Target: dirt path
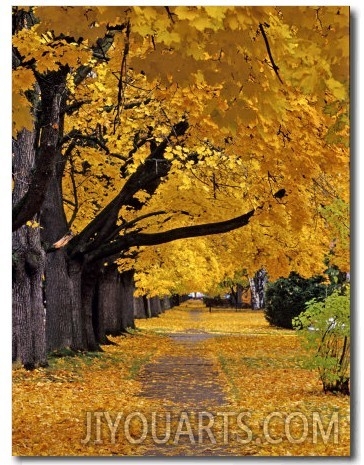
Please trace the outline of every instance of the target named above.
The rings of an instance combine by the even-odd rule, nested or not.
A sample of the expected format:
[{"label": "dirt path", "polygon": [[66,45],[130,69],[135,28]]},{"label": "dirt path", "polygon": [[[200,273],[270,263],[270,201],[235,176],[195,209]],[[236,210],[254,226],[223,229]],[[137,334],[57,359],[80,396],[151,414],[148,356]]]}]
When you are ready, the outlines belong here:
[{"label": "dirt path", "polygon": [[[141,397],[159,400],[160,412],[167,412],[171,417],[170,422],[172,426],[171,440],[164,444],[158,444],[144,452],[145,456],[233,456],[237,454],[232,452],[228,445],[219,439],[213,430],[204,429],[201,425],[214,426],[215,420],[219,412],[226,412],[230,410],[221,382],[218,369],[214,363],[203,351],[199,343],[214,336],[210,333],[197,331],[192,328],[185,332],[169,334],[169,337],[176,343],[176,353],[161,357],[154,362],[146,365],[140,374],[139,379],[142,383]],[[199,318],[199,311],[190,311],[191,325]],[[181,345],[183,349],[183,355],[181,355]],[[223,417],[219,417],[220,423]]]}]

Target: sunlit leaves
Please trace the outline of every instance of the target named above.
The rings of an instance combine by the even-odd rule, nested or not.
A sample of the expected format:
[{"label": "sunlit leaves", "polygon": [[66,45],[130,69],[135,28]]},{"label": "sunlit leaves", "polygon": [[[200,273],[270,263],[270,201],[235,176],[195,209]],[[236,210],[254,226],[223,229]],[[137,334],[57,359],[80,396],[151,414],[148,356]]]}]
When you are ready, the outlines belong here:
[{"label": "sunlit leaves", "polygon": [[56,36],[63,34],[71,37],[77,40],[81,37],[90,41],[91,43],[105,33],[105,23],[102,25],[97,21],[99,12],[97,8],[63,7],[38,6],[35,11],[36,16],[40,18],[40,24],[36,26],[39,33],[46,33],[49,31],[53,31]]},{"label": "sunlit leaves", "polygon": [[[149,217],[134,226],[146,232],[225,219],[251,208],[261,208],[255,219],[242,231],[229,234],[221,246],[212,239],[199,249],[204,261],[193,264],[191,274],[200,275],[198,269],[206,270],[207,257],[220,265],[210,269],[218,275],[224,267],[233,273],[233,268],[244,261],[251,271],[262,266],[270,267],[272,276],[297,268],[304,276],[320,270],[323,255],[338,234],[327,214],[333,201],[340,199],[347,203],[349,175],[348,60],[349,54],[348,9],[332,7],[262,7],[186,6],[166,7],[161,6],[107,7],[36,7],[36,13],[40,22],[31,29],[24,29],[15,34],[13,43],[29,67],[20,67],[14,71],[14,128],[31,127],[31,106],[25,92],[33,88],[34,80],[31,69],[45,74],[62,66],[70,67],[67,82],[69,114],[65,118],[64,154],[74,142],[77,147],[66,161],[63,185],[67,217],[74,216],[73,227],[80,232],[120,190],[130,175],[138,170],[159,143],[168,143],[162,159],[170,166],[168,174],[150,199],[142,190],[134,198],[144,203],[141,214]],[[105,35],[107,26],[118,24],[119,28],[112,38],[112,45],[103,59],[91,58],[91,47]],[[190,126],[185,137],[178,139],[170,135],[172,126],[186,117]],[[122,71],[121,64],[127,38],[123,26],[130,20],[129,51]],[[137,212],[124,206],[117,221],[132,221]],[[151,260],[143,250],[140,260],[138,271],[144,274]],[[173,283],[174,273],[168,276],[162,265],[157,273],[162,283]],[[78,68],[86,63],[91,71],[76,85]],[[335,191],[317,187],[322,174]],[[152,212],[167,209],[172,213],[168,216],[151,216]],[[283,188],[288,192],[282,200],[275,198],[274,193]],[[175,253],[174,247],[166,246],[162,258]],[[149,161],[150,169],[157,172],[160,160]],[[152,278],[145,273],[142,289],[152,289],[147,281]],[[342,248],[336,259],[349,264]],[[273,67],[272,58],[279,69],[280,81]],[[264,39],[260,25],[264,28],[268,45]],[[193,252],[192,242],[187,248]]]},{"label": "sunlit leaves", "polygon": [[53,33],[44,34],[40,36],[36,32],[36,28],[30,29],[25,29],[19,32],[13,40],[13,44],[26,61],[35,60],[35,69],[40,73],[45,73],[48,71],[57,71],[61,65],[66,65],[73,67],[83,64],[89,59],[90,53],[85,46],[82,47],[75,43],[68,43],[65,39],[55,40]]},{"label": "sunlit leaves", "polygon": [[347,89],[344,84],[332,78],[329,78],[326,82],[328,89],[332,94],[336,100],[344,100],[347,96]]},{"label": "sunlit leaves", "polygon": [[32,109],[31,103],[29,101],[23,93],[13,92],[12,97],[12,104],[13,126],[13,136],[15,137],[20,130],[24,128],[30,131],[33,129],[34,121],[31,113]]},{"label": "sunlit leaves", "polygon": [[159,295],[168,295],[174,293],[182,294],[199,290],[203,292],[208,292],[215,284],[219,280],[223,280],[225,269],[218,261],[217,257],[213,254],[211,254],[209,248],[210,244],[202,238],[196,238],[154,248],[144,249],[136,265],[137,272],[135,277],[138,290],[138,294]]}]

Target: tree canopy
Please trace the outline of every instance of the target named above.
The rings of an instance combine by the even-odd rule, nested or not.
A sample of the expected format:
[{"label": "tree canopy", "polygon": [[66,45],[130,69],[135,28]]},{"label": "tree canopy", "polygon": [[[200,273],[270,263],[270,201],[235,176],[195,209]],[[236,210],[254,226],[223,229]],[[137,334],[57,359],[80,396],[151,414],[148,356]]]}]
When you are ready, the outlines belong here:
[{"label": "tree canopy", "polygon": [[[37,132],[37,157],[29,189],[13,210],[14,229],[26,223],[36,227],[32,219],[46,195],[48,174],[56,167],[56,150],[62,153],[62,199],[68,224],[74,235],[66,247],[71,258],[82,254],[89,262],[102,261],[105,265],[117,259],[121,270],[132,266],[138,271],[140,287],[152,292],[172,290],[182,275],[186,278],[179,288],[189,290],[192,275],[197,282],[218,280],[244,265],[251,273],[264,266],[272,276],[284,275],[293,269],[307,276],[323,270],[323,257],[332,251],[334,263],[345,270],[349,267],[349,9],[345,7],[225,7],[221,6],[69,7],[13,7],[13,121],[14,139],[23,129]],[[168,243],[177,239],[225,232],[243,227],[222,236]],[[59,100],[47,101],[50,85],[59,87]],[[50,116],[39,120],[38,112]],[[14,174],[14,183],[21,182]]]}]

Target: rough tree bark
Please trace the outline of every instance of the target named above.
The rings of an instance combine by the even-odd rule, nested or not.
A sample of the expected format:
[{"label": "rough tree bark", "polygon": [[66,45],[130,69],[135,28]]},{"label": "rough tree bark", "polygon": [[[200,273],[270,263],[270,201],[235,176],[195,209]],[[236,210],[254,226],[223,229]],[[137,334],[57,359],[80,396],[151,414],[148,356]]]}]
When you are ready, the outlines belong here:
[{"label": "rough tree bark", "polygon": [[100,268],[99,264],[94,264],[93,266],[85,267],[84,265],[81,276],[81,311],[84,333],[86,338],[85,343],[85,350],[94,351],[100,350],[100,346],[97,340],[97,334],[102,338],[101,330],[103,318],[102,314],[100,314],[98,304],[98,280],[100,273]]},{"label": "rough tree bark", "polygon": [[104,268],[99,278],[98,293],[98,298],[99,320],[103,321],[97,325],[97,338],[100,343],[103,343],[103,339],[106,339],[105,335],[109,334],[113,336],[120,335],[122,331],[121,298],[122,300],[121,274],[117,272],[117,265],[113,264]]},{"label": "rough tree bark", "polygon": [[135,308],[134,293],[135,289],[134,282],[134,272],[131,270],[121,273],[119,273],[115,264],[108,266],[99,278],[98,297],[98,306],[97,310],[98,318],[103,319],[104,323],[103,334],[100,334],[100,326],[94,326],[95,331],[98,335],[98,339],[100,343],[105,340],[107,335],[119,335],[127,332],[129,328],[135,329],[134,314]]},{"label": "rough tree bark", "polygon": [[[61,248],[47,253],[45,279],[45,295],[47,314],[46,324],[47,340],[47,350],[52,351],[64,348],[71,348],[75,350],[85,350],[86,346],[86,336],[82,316],[81,291],[83,262],[79,259],[70,260],[65,250]],[[62,204],[61,185],[61,169],[54,172],[41,212],[42,240],[47,249],[67,233],[68,228]],[[62,159],[60,155],[59,159],[61,168]]]},{"label": "rough tree bark", "polygon": [[134,298],[134,318],[137,319],[144,319],[148,317],[146,311],[144,303],[144,300],[142,296]]},{"label": "rough tree bark", "polygon": [[[83,261],[81,256],[71,261],[64,249],[57,249],[47,254],[45,278],[45,295],[47,315],[46,323],[47,345],[47,351],[59,350],[67,347],[77,350],[87,350],[87,330],[82,313],[82,281]],[[42,241],[46,250],[50,249],[52,244],[56,242],[68,232],[68,226],[63,207],[62,184],[62,176],[66,160],[61,151],[61,141],[63,134],[63,123],[66,98],[66,83],[67,69],[63,69],[57,72],[50,73],[45,77],[39,77],[42,104],[40,124],[42,128],[56,128],[57,132],[42,129],[39,144],[43,151],[50,146],[52,150],[52,156],[55,162],[49,174],[48,186],[41,210]]]},{"label": "rough tree bark", "polygon": [[261,309],[265,307],[265,286],[267,282],[268,277],[266,271],[263,269],[259,269],[252,278],[249,278],[250,287],[251,293],[251,306],[253,310]]},{"label": "rough tree bark", "polygon": [[134,271],[132,270],[121,273],[122,295],[121,303],[122,321],[122,330],[126,331],[130,328],[135,329],[134,312],[134,293],[135,289],[134,282]]},{"label": "rough tree bark", "polygon": [[161,301],[161,308],[162,312],[166,312],[164,311],[167,310],[171,308],[170,304],[170,300],[168,296],[165,296],[160,299]]},{"label": "rough tree bark", "polygon": [[150,313],[152,317],[155,317],[162,313],[161,304],[159,297],[155,296],[148,299],[149,301],[150,309]]},{"label": "rough tree bark", "polygon": [[[45,254],[41,246],[39,228],[23,225],[14,232],[12,240],[13,260],[12,290],[13,294],[12,306],[13,310],[12,317],[13,334],[12,339],[13,361],[18,361],[27,368],[33,368],[47,364],[45,338],[45,314],[43,300],[43,281],[45,262]],[[17,204],[27,191],[30,181],[35,158],[35,133],[23,129],[13,144],[13,170],[14,180],[13,203]],[[36,215],[33,220],[38,220]]]}]

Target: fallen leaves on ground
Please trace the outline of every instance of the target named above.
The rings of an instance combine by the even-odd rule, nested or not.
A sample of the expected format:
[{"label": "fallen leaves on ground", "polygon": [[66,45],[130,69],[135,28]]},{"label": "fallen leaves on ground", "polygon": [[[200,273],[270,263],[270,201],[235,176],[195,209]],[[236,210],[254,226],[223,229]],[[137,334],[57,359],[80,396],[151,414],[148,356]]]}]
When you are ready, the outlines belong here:
[{"label": "fallen leaves on ground", "polygon": [[[158,413],[163,421],[167,412],[172,412],[171,429],[174,434],[165,446],[159,445],[157,451],[164,447],[164,455],[198,455],[325,456],[350,456],[349,398],[341,395],[324,394],[316,373],[302,368],[304,355],[295,332],[270,328],[261,312],[218,310],[211,312],[195,303],[167,311],[158,318],[137,321],[138,330],[127,336],[110,338],[116,345],[103,346],[103,352],[51,358],[49,367],[30,371],[19,368],[13,369],[13,454],[23,456],[90,456],[115,455],[130,456],[151,455],[156,440],[150,434],[142,441],[134,440],[143,436],[143,418],[150,424],[152,416]],[[201,444],[190,447],[188,433],[182,431],[183,441],[173,442],[186,405],[141,397],[141,382],[139,376],[145,365],[166,356],[172,357],[188,353],[188,347],[174,342],[165,334],[191,331],[212,333],[216,336],[196,342],[195,353],[212,360],[219,373],[218,377],[230,404],[221,407],[221,413],[229,411],[241,415],[239,424],[232,415],[231,436],[223,446],[210,444],[208,435]],[[128,418],[128,436],[121,427],[113,439],[106,427],[107,415],[112,426],[116,424],[118,414],[121,425]],[[93,420],[93,440],[85,441],[88,415]],[[224,415],[216,423],[217,437],[224,432]],[[101,419],[103,427],[97,442],[96,417]],[[165,426],[162,420],[155,432],[162,439]],[[199,412],[192,412],[190,420],[196,421]],[[217,413],[215,406],[211,411]]]}]

